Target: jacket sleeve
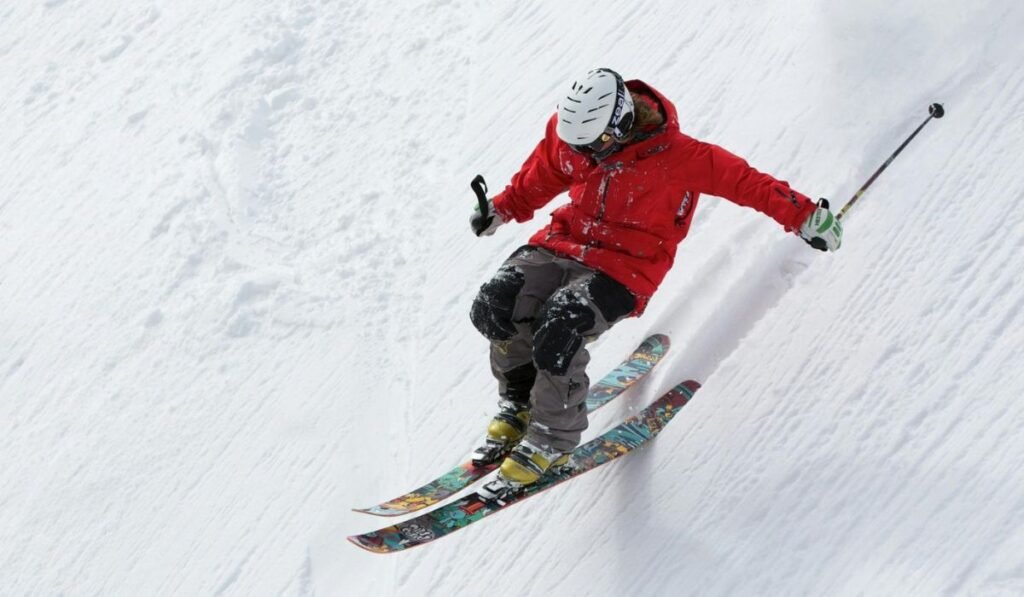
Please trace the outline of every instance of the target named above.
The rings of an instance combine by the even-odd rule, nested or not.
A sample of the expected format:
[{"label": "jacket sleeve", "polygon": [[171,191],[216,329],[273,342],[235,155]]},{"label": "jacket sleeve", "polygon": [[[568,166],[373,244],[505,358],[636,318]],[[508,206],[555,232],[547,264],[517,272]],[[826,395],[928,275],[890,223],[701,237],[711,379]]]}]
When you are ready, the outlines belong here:
[{"label": "jacket sleeve", "polygon": [[554,115],[549,121],[546,129],[545,136],[535,148],[517,173],[512,177],[511,182],[501,193],[494,197],[494,208],[507,221],[513,219],[520,223],[531,219],[535,211],[550,202],[555,197],[569,189],[571,177],[562,172],[558,157],[560,141],[555,132],[556,121]]},{"label": "jacket sleeve", "polygon": [[792,189],[787,182],[776,179],[751,167],[745,160],[716,145],[690,139],[693,143],[695,175],[699,187],[697,191],[724,198],[737,204],[752,208],[771,217],[789,231],[798,230],[817,206],[809,197]]}]

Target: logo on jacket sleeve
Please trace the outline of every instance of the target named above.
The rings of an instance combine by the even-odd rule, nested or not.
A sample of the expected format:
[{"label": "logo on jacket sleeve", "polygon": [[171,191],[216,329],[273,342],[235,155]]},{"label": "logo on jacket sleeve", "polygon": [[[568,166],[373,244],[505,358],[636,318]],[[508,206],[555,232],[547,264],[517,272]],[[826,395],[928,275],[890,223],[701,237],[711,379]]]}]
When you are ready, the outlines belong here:
[{"label": "logo on jacket sleeve", "polygon": [[685,222],[689,212],[692,200],[692,195],[690,191],[686,191],[677,210],[675,220],[676,226],[681,225]]}]

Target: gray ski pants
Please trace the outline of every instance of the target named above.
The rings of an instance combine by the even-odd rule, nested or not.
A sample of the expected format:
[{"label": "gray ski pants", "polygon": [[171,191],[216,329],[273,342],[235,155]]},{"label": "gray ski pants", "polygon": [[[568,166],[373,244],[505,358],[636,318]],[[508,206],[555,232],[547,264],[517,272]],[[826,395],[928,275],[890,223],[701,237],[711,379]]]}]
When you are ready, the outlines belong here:
[{"label": "gray ski pants", "polygon": [[587,424],[585,398],[590,384],[585,368],[591,359],[585,345],[629,315],[635,308],[635,298],[622,284],[573,260],[562,258],[539,247],[525,246],[513,253],[490,281],[483,285],[472,306],[471,319],[478,330],[491,341],[490,360],[492,370],[499,383],[499,395],[506,399],[530,404],[531,420],[526,439],[536,445],[560,451],[569,451],[576,447]]}]

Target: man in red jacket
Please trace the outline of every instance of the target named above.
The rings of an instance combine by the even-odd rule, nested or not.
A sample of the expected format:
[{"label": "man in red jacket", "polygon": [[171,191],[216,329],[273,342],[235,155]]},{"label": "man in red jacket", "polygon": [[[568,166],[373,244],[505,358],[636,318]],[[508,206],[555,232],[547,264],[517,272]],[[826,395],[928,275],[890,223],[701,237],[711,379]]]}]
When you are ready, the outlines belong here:
[{"label": "man in red jacket", "polygon": [[490,425],[485,443],[473,456],[477,463],[502,461],[497,484],[512,492],[539,479],[550,467],[565,464],[587,425],[585,398],[589,384],[585,369],[590,357],[584,345],[624,318],[641,314],[673,263],[677,245],[686,237],[701,194],[715,195],[762,212],[822,251],[839,249],[843,229],[831,213],[785,183],[750,167],[744,160],[719,147],[681,134],[674,104],[647,84],[636,80],[625,82],[614,70],[596,69],[574,82],[548,122],[545,135],[506,189],[488,202],[490,214],[474,213],[470,223],[477,236],[493,234],[497,227],[510,221],[525,222],[556,196],[568,190],[570,202],[554,210],[551,221],[503,264],[493,279],[483,285],[472,307],[471,319],[480,332],[491,341],[491,366],[499,382],[500,410]]}]

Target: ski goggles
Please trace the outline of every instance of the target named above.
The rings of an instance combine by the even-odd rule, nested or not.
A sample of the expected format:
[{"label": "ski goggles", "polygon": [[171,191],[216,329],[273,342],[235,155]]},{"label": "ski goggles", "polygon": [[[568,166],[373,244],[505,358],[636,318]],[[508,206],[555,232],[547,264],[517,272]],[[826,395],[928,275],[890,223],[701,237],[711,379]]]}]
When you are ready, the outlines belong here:
[{"label": "ski goggles", "polygon": [[600,153],[607,150],[611,147],[613,142],[621,143],[632,130],[634,122],[634,114],[631,110],[622,115],[621,107],[616,110],[616,114],[613,118],[614,124],[610,124],[598,138],[588,144],[576,145],[572,145],[573,149],[582,153]]},{"label": "ski goggles", "polygon": [[614,140],[613,135],[607,132],[600,135],[597,139],[587,144],[579,145],[572,145],[573,149],[581,153],[598,153],[608,148]]}]

